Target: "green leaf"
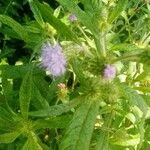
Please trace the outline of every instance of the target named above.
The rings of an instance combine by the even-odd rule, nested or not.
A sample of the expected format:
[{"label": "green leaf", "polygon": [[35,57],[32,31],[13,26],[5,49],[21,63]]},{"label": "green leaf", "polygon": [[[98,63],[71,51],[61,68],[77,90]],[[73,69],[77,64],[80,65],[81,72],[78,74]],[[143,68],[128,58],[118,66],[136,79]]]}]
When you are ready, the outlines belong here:
[{"label": "green leaf", "polygon": [[2,134],[0,136],[0,143],[11,143],[22,133],[19,131],[14,131],[14,132]]},{"label": "green leaf", "polygon": [[5,108],[1,107],[0,108],[0,130],[6,131],[10,131],[14,130],[15,126],[16,126],[16,122],[14,122],[14,118],[17,116],[13,116],[15,115],[11,113],[6,110]]},{"label": "green leaf", "polygon": [[70,40],[72,40],[76,42],[78,42],[78,38],[75,33],[70,30],[67,26],[53,15],[49,6],[47,5],[38,3],[38,8],[40,11],[44,20],[45,21],[47,22],[55,28],[58,32],[59,34],[60,32],[61,36],[66,38]]},{"label": "green leaf", "polygon": [[150,93],[150,88],[149,87],[145,87],[141,86],[139,87],[135,87],[133,88],[144,93]]},{"label": "green leaf", "polygon": [[11,82],[4,78],[2,78],[2,79],[3,93],[5,97],[6,100],[8,101],[12,100],[13,92],[13,86]]},{"label": "green leaf", "polygon": [[21,112],[23,116],[23,117],[27,119],[28,117],[28,113],[30,101],[32,97],[32,83],[33,85],[32,80],[32,70],[30,67],[30,69],[26,74],[22,82],[22,83],[19,94],[20,106]]},{"label": "green leaf", "polygon": [[[31,68],[31,64],[29,65],[20,65],[16,66],[6,65],[0,65],[1,75],[2,77],[8,79],[12,79],[23,78],[26,73]],[[34,75],[41,74],[42,74],[42,72],[39,68],[35,67],[33,72]]]},{"label": "green leaf", "polygon": [[4,15],[0,15],[0,22],[1,22],[12,28],[20,37],[22,39],[25,41],[28,41],[28,34],[21,24],[20,24],[13,19],[8,16]]},{"label": "green leaf", "polygon": [[124,135],[124,138],[119,138],[114,140],[114,138],[111,142],[116,145],[127,146],[135,146],[139,144],[140,140],[140,135],[139,134],[137,135],[133,135],[130,137],[131,136],[127,137]]},{"label": "green leaf", "polygon": [[5,65],[1,65],[0,68],[1,72],[2,71],[1,75],[2,77],[7,79],[18,78],[22,78],[29,68],[29,66],[23,65],[15,66]]},{"label": "green leaf", "polygon": [[[138,144],[140,145],[138,145],[140,148],[144,140],[144,125],[146,117],[148,111],[148,107],[145,101],[142,96],[130,87],[129,87],[125,85],[123,85],[122,90],[123,88],[124,95],[127,100],[128,100],[130,107],[132,110],[136,118],[139,122],[138,125],[137,125],[140,136],[140,139]],[[131,139],[131,142],[137,142],[135,141]]]},{"label": "green leaf", "polygon": [[0,59],[8,57],[8,56],[12,56],[12,55],[15,51],[15,49],[9,48],[3,48],[3,53],[0,53]]},{"label": "green leaf", "polygon": [[32,93],[35,104],[33,105],[38,105],[39,103],[40,108],[47,109],[49,108],[49,104],[46,99],[42,96],[39,90],[35,84],[33,84],[33,88],[32,86],[34,93],[33,91],[33,95]]},{"label": "green leaf", "polygon": [[0,107],[0,118],[2,118],[6,120],[12,121],[13,119],[13,115],[4,108],[2,107]]},{"label": "green leaf", "polygon": [[49,109],[43,109],[38,111],[30,112],[29,114],[30,116],[41,117],[46,117],[57,116],[62,114],[66,112],[71,110],[71,108],[73,108],[79,104],[81,100],[82,99],[77,99],[73,100],[70,102],[66,104],[62,104],[56,105],[49,107]]},{"label": "green leaf", "polygon": [[100,101],[95,101],[89,102],[89,101],[81,104],[80,106],[76,111],[70,125],[67,130],[63,139],[60,145],[60,150],[88,150],[89,148],[90,142],[94,128],[95,123],[97,114],[98,114],[99,102]]},{"label": "green leaf", "polygon": [[113,9],[114,10],[110,12],[108,18],[108,23],[110,23],[110,24],[114,22],[116,18],[118,18],[122,11],[124,10],[128,3],[128,0],[119,0],[116,7]]},{"label": "green leaf", "polygon": [[[38,74],[40,75],[35,75],[33,76],[33,80],[34,84],[40,93],[42,97],[44,97],[48,102],[49,100],[49,98],[52,97],[52,93],[54,93],[49,91],[49,90],[52,83],[50,85],[48,84],[52,81],[47,82],[45,79],[45,75],[44,77],[43,74]],[[50,96],[48,99],[47,95],[50,94]],[[35,96],[37,95],[33,93]]]},{"label": "green leaf", "polygon": [[139,48],[135,45],[134,44],[122,43],[121,44],[117,43],[118,44],[114,44],[111,48],[110,46],[110,51],[117,51],[115,50],[120,51],[131,51],[141,49]]},{"label": "green leaf", "polygon": [[149,108],[150,106],[150,95],[141,95],[145,101],[148,106]]},{"label": "green leaf", "polygon": [[12,132],[16,127],[16,122],[12,121],[11,121],[7,119],[0,118],[0,131],[7,132]]},{"label": "green leaf", "polygon": [[22,150],[43,150],[43,149],[39,143],[39,141],[36,135],[34,134],[36,133],[31,132],[31,134],[28,138],[26,142],[22,148]]},{"label": "green leaf", "polygon": [[82,0],[80,1],[84,4],[84,8],[86,12],[91,13],[89,14],[96,13],[99,9],[99,12],[101,8],[103,3],[102,2],[101,0]]},{"label": "green leaf", "polygon": [[123,89],[124,89],[125,96],[129,102],[131,106],[136,106],[143,112],[143,116],[145,116],[147,112],[148,108],[147,103],[146,105],[144,98],[143,100],[142,96],[139,95],[136,91],[129,87],[124,85]]},{"label": "green leaf", "polygon": [[36,0],[32,1],[34,0],[28,0],[30,7],[34,15],[34,17],[38,23],[42,26],[44,23],[43,19],[39,10],[37,6],[37,1]]},{"label": "green leaf", "polygon": [[96,145],[95,150],[108,150],[109,138],[108,134],[109,135],[107,132],[101,131],[99,133],[98,131],[97,141]]},{"label": "green leaf", "polygon": [[34,127],[35,131],[37,129],[54,128],[66,128],[71,120],[72,119],[72,115],[63,115],[65,116],[53,117],[45,119],[39,119],[34,122]]},{"label": "green leaf", "polygon": [[13,30],[11,30],[13,29],[7,26],[4,26],[0,28],[0,33],[5,34],[9,37],[12,38],[16,39],[20,39],[20,36]]},{"label": "green leaf", "polygon": [[[108,131],[106,130],[104,130],[102,129],[97,132],[96,143],[95,150],[107,150],[109,149],[109,130],[111,130],[110,128],[114,117],[114,111],[113,113],[111,109],[111,112],[109,114],[105,115],[105,117],[103,121],[104,121],[102,128],[104,127],[104,128],[108,129]],[[101,115],[103,113],[103,109],[101,109],[100,112]]]},{"label": "green leaf", "polygon": [[53,13],[56,18],[58,18],[58,17],[61,12],[62,7],[60,6],[58,6],[54,11],[54,13]]}]

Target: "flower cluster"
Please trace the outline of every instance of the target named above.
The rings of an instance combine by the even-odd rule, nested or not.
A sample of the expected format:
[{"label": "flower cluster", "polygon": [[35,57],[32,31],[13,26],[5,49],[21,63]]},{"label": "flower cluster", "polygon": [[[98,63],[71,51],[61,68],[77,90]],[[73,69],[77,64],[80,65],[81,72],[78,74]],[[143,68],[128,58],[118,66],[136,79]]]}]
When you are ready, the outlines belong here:
[{"label": "flower cluster", "polygon": [[103,77],[107,80],[111,80],[115,78],[116,76],[117,71],[115,66],[113,65],[107,64],[105,67],[103,74]]},{"label": "flower cluster", "polygon": [[74,22],[78,20],[77,19],[76,15],[72,14],[68,17],[68,18],[70,22]]},{"label": "flower cluster", "polygon": [[63,52],[62,54],[62,49],[60,45],[57,42],[57,44],[53,46],[48,42],[44,44],[42,48],[42,56],[41,54],[42,60],[42,66],[54,76],[59,76],[65,73],[66,69],[66,62]]}]

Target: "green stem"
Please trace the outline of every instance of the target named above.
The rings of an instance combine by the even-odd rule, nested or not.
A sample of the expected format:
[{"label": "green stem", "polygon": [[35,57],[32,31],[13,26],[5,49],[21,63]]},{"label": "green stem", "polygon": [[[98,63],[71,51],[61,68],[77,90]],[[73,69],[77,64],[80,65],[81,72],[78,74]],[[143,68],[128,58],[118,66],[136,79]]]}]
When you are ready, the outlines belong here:
[{"label": "green stem", "polygon": [[99,36],[99,38],[95,37],[95,42],[97,49],[101,56],[106,57],[106,48],[107,50],[106,45],[106,32],[101,32]]},{"label": "green stem", "polygon": [[93,48],[92,42],[90,38],[88,38],[88,37],[82,28],[83,27],[80,27],[79,25],[77,26],[80,31],[83,35],[88,45]]}]

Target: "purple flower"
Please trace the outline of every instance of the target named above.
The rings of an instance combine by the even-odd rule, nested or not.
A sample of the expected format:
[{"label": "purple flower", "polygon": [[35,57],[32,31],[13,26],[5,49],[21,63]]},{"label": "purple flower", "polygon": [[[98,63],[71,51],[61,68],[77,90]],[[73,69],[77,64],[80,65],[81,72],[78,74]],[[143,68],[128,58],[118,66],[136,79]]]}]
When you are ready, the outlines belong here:
[{"label": "purple flower", "polygon": [[113,65],[107,64],[105,67],[103,74],[104,78],[108,80],[111,80],[115,78],[116,76],[117,71],[115,66]]},{"label": "purple flower", "polygon": [[76,15],[72,14],[68,17],[68,18],[70,22],[74,22],[78,20],[77,19]]},{"label": "purple flower", "polygon": [[57,42],[57,44],[53,46],[48,42],[44,44],[42,48],[42,56],[41,54],[42,60],[42,66],[54,76],[59,76],[65,73],[66,70],[65,65],[66,67],[66,62],[63,52],[62,54],[62,49],[60,45]]}]

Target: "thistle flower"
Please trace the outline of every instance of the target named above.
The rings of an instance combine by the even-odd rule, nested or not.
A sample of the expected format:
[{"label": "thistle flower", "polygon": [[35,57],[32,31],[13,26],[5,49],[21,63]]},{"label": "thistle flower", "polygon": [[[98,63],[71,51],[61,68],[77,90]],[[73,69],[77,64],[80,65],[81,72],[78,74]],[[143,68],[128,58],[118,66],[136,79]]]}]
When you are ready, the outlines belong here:
[{"label": "thistle flower", "polygon": [[77,19],[76,15],[72,14],[68,17],[68,18],[70,22],[74,22],[78,20]]},{"label": "thistle flower", "polygon": [[115,78],[116,76],[117,71],[115,66],[113,65],[107,64],[105,68],[103,73],[103,77],[108,80],[111,80]]},{"label": "thistle flower", "polygon": [[65,65],[66,67],[66,62],[63,52],[62,54],[62,49],[60,45],[57,42],[57,44],[53,46],[48,42],[44,44],[42,48],[42,56],[41,54],[42,60],[42,66],[54,76],[59,76],[65,73],[66,70]]}]

